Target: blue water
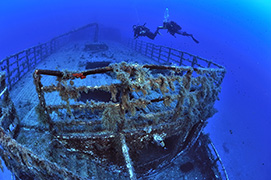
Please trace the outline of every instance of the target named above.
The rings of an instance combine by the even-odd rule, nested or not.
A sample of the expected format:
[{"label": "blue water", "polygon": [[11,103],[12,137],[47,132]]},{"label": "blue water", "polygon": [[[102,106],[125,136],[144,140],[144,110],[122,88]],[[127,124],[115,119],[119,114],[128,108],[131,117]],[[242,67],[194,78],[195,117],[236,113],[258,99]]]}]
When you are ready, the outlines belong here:
[{"label": "blue water", "polygon": [[[226,1],[210,0],[206,1],[200,0],[105,0],[98,1],[80,0],[0,0],[0,59],[31,46],[47,41],[53,37],[92,22],[97,22],[106,26],[117,28],[121,31],[123,38],[133,37],[132,24],[144,24],[153,31],[162,24],[165,8],[169,8],[170,19],[182,26],[182,30],[193,34],[195,38],[199,40],[199,44],[194,43],[191,38],[182,36],[173,37],[163,29],[153,42],[145,37],[140,39],[163,45],[171,46],[214,61],[227,67],[227,73],[223,83],[219,101],[215,104],[219,112],[213,117],[204,131],[209,133],[221,156],[231,179],[250,179],[265,180],[270,179],[271,173],[271,135],[270,131],[271,127],[271,0],[230,0]],[[4,174],[0,172],[0,179],[11,179],[6,170]]]}]

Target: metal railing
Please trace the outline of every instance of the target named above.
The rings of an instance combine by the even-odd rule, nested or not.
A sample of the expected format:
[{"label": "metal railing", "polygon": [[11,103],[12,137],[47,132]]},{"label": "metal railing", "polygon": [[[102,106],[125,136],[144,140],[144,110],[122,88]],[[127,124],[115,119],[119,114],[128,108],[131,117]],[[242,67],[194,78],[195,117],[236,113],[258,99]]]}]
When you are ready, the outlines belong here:
[{"label": "metal railing", "polygon": [[[7,85],[8,89],[12,89],[12,88],[26,73],[35,68],[37,64],[67,43],[71,40],[75,40],[79,38],[77,32],[81,33],[87,36],[95,42],[98,41],[98,31],[99,31],[97,23],[92,23],[77,29],[68,32],[59,36],[58,36],[47,42],[21,51],[17,53],[7,57],[0,61],[0,71],[6,71]],[[92,28],[89,31],[88,28]],[[85,31],[84,33],[81,31]]]},{"label": "metal railing", "polygon": [[215,63],[211,61],[192,54],[176,49],[173,48],[155,44],[139,40],[135,40],[131,39],[128,42],[128,46],[138,52],[158,62],[159,63],[173,63],[179,66],[187,66],[203,68],[223,68],[224,70],[224,67]]}]

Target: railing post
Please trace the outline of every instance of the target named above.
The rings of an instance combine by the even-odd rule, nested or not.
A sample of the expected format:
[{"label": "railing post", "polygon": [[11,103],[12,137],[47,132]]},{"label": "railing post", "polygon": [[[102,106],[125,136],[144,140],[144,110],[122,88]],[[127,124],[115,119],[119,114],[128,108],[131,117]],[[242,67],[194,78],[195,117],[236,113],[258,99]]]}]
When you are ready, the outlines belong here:
[{"label": "railing post", "polygon": [[53,125],[50,115],[47,111],[46,103],[45,101],[44,92],[42,88],[43,84],[42,86],[41,80],[41,76],[42,75],[38,74],[38,70],[37,70],[33,73],[34,83],[36,87],[36,90],[38,94],[39,102],[39,104],[37,108],[38,115],[39,115],[42,122],[49,125],[49,129],[51,132]]},{"label": "railing post", "polygon": [[161,50],[162,46],[161,45],[159,49],[158,62],[160,62],[161,54]]},{"label": "railing post", "polygon": [[5,79],[6,81],[6,76],[4,71],[0,71],[0,94],[1,92],[0,98],[4,93],[5,95],[6,89],[6,84]]},{"label": "railing post", "polygon": [[34,60],[34,67],[37,63],[37,54],[36,45],[34,48],[34,58],[33,56]]},{"label": "railing post", "polygon": [[7,82],[9,89],[11,89],[11,85],[10,72],[10,63],[9,59],[10,59],[9,56],[6,60],[7,68],[6,66],[7,72]]},{"label": "railing post", "polygon": [[167,60],[167,63],[169,63],[171,52],[171,48],[169,48]]},{"label": "railing post", "polygon": [[29,55],[29,51],[31,50],[27,49],[26,52],[26,60],[28,71],[31,69],[30,64]]},{"label": "railing post", "polygon": [[150,44],[152,45],[151,56],[151,58],[153,58],[154,46],[154,44]]},{"label": "railing post", "polygon": [[209,60],[208,65],[207,67],[210,68],[212,61],[211,63]]},{"label": "railing post", "polygon": [[43,60],[43,50],[42,46],[44,45],[39,45],[40,59],[41,60]]},{"label": "railing post", "polygon": [[52,46],[53,42],[51,39],[50,44],[50,49],[49,47],[50,51],[50,54],[52,54],[53,50],[53,44]]},{"label": "railing post", "polygon": [[191,66],[194,67],[194,66],[197,62],[197,58],[195,57],[194,56],[192,62]]},{"label": "railing post", "polygon": [[183,55],[184,53],[180,51],[179,51],[181,54],[179,65],[180,66],[182,66],[183,62]]},{"label": "railing post", "polygon": [[149,43],[146,44],[145,56],[147,56],[148,49],[149,47]]},{"label": "railing post", "polygon": [[128,171],[130,180],[136,180],[136,175],[134,171],[133,164],[129,154],[129,147],[127,145],[125,137],[121,132],[120,134],[120,138],[121,146],[123,147],[121,147],[123,155],[126,165],[126,167]]},{"label": "railing post", "polygon": [[17,76],[18,80],[16,81],[20,80],[20,75],[21,73],[19,67],[20,67],[19,62],[19,54],[16,54],[16,58],[17,70]]}]

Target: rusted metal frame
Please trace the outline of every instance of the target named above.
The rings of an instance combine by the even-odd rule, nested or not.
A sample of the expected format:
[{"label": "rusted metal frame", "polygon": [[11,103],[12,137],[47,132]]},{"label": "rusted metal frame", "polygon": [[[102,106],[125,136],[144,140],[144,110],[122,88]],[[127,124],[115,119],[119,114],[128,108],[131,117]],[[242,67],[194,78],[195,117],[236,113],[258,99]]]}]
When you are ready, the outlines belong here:
[{"label": "rusted metal frame", "polygon": [[126,140],[124,134],[120,133],[119,133],[121,145],[121,147],[124,159],[125,159],[126,167],[127,168],[130,180],[134,180],[138,179],[136,177],[136,173],[135,175],[133,164],[129,154],[129,149],[126,143]]},{"label": "rusted metal frame", "polygon": [[[64,109],[67,107],[64,105],[49,105],[51,106],[47,106],[47,111],[50,113],[59,109]],[[166,97],[159,97],[161,98],[157,98],[150,100],[146,100],[141,102],[143,103],[141,104],[146,104],[157,102],[164,101]],[[56,91],[60,89],[59,88],[55,86],[49,86],[51,87],[46,86],[48,87],[43,87],[43,91],[46,92],[50,92],[52,90]],[[82,104],[79,104],[75,105],[70,105],[72,109],[88,108],[88,105]],[[113,104],[105,103],[101,103],[100,101],[100,104],[95,106],[97,107],[95,108],[99,109],[104,109],[107,105],[110,106]],[[140,101],[142,100],[135,100],[137,101],[132,101],[129,103],[137,105]],[[87,88],[90,89],[102,89],[105,87],[101,87],[99,88]],[[80,87],[76,87],[75,89],[76,91],[80,91]],[[177,98],[180,96],[178,95],[172,95],[172,97]],[[118,105],[118,103],[115,103],[115,105]],[[118,85],[117,83],[116,85]]]},{"label": "rusted metal frame", "polygon": [[53,127],[52,127],[53,125],[51,117],[49,115],[45,100],[43,88],[42,88],[43,86],[41,82],[41,75],[36,73],[36,71],[33,73],[34,83],[36,86],[36,90],[38,94],[39,101],[39,105],[41,109],[42,108],[44,115],[48,124],[49,124],[49,128],[51,131]]},{"label": "rusted metal frame", "polygon": [[[85,76],[93,74],[105,73],[111,71],[109,72],[113,71],[113,68],[111,67],[103,67],[105,68],[94,69],[85,71],[77,72],[75,73],[81,73]],[[175,67],[159,65],[143,65],[143,68],[156,69],[167,69],[176,71],[183,70],[187,70],[190,68],[184,67]],[[63,77],[64,75],[65,74],[61,71],[55,70],[48,70],[36,69],[35,73],[38,74],[50,75],[52,76]],[[72,79],[75,77],[67,77],[67,79]]]},{"label": "rusted metal frame", "polygon": [[[167,122],[158,124],[139,127],[135,129],[124,129],[119,133],[122,133],[126,138],[132,134],[137,134],[138,136],[142,136],[146,135],[146,128],[150,128],[153,130],[148,134],[153,135],[151,134],[166,132],[168,137],[180,133],[180,130],[175,127],[180,127],[181,121],[177,121],[179,122]],[[102,134],[99,130],[98,132],[94,132],[86,134],[74,134],[70,135],[70,134],[66,132],[57,134],[58,137],[63,137],[67,139],[78,139],[85,140],[90,139],[94,140],[96,139],[111,138],[115,138],[117,134],[114,132],[110,131],[106,131],[102,132]],[[55,124],[58,124],[70,126],[79,124],[76,122],[72,122],[68,123],[64,122],[63,123],[59,122]],[[101,121],[97,120],[96,122],[86,122],[86,125],[90,125],[101,124]],[[171,113],[174,110],[170,110]],[[171,130],[175,129],[174,130],[174,131]]]},{"label": "rusted metal frame", "polygon": [[[170,110],[166,111],[160,112],[148,114],[143,115],[143,114],[138,115],[142,118],[147,119],[154,119],[158,117],[164,116],[169,114],[173,114],[174,112],[174,110]],[[52,113],[54,111],[58,111],[60,109],[64,109],[66,108],[65,105],[57,105],[55,106],[47,106],[47,109],[48,113]],[[100,105],[96,105],[96,107],[95,108],[95,103],[93,108],[99,109],[101,110],[105,109],[106,106],[110,106],[117,105],[115,106],[119,105],[117,103],[115,104],[101,103]],[[89,107],[86,105],[71,105],[71,107],[72,109],[83,108],[85,109]],[[73,125],[80,125],[84,124],[86,125],[90,123],[83,121],[79,121],[77,122],[72,122],[68,124]],[[160,99],[156,99],[153,101],[152,102],[156,101],[156,102],[164,100],[161,97]],[[134,118],[136,118],[136,117],[132,117],[127,120],[129,121],[133,121]],[[143,101],[147,104],[150,103],[147,101]],[[93,122],[93,123],[90,124],[98,124]],[[136,101],[135,104],[137,104]],[[54,124],[56,125],[55,122]]]},{"label": "rusted metal frame", "polygon": [[75,126],[80,125],[91,126],[100,125],[101,123],[101,121],[100,120],[88,121],[81,121],[75,120],[77,121],[65,122],[67,121],[61,122],[54,122],[54,125],[59,126],[57,125],[61,125],[63,127]]},{"label": "rusted metal frame", "polygon": [[[91,108],[92,105],[92,108],[97,109],[103,109],[107,107],[114,106],[119,106],[119,103],[112,103],[99,102],[99,104],[89,104],[91,105],[83,104],[78,104],[70,105],[71,109],[79,109],[84,108],[82,109]],[[65,109],[66,107],[66,105],[48,105],[47,108],[48,113],[53,113],[51,112],[56,111],[60,109]],[[164,98],[157,98],[157,99],[141,101],[142,100],[138,100],[134,102],[129,102],[132,104],[139,104],[137,103],[142,102],[142,104],[146,104],[146,105],[150,103],[151,102],[159,102],[164,100]]]},{"label": "rusted metal frame", "polygon": [[[88,90],[86,91],[102,90],[109,89],[109,86],[107,85],[104,85],[100,86],[86,86],[72,87],[72,90],[70,91],[81,91]],[[55,85],[51,85],[49,86],[43,86],[43,91],[46,92],[58,91],[62,90],[62,87],[60,87]],[[121,84],[115,84],[113,85],[117,88],[119,88],[123,85]]]},{"label": "rusted metal frame", "polygon": [[[107,103],[102,102],[102,103],[90,105],[82,104],[78,104],[70,105],[70,108],[73,109],[88,109],[86,108],[100,109],[102,110],[107,107],[112,106],[116,106],[120,104],[117,103],[113,104]],[[68,107],[65,105],[50,105],[46,106],[46,108],[48,113],[53,113],[51,112],[56,111],[61,109],[65,109]]]}]

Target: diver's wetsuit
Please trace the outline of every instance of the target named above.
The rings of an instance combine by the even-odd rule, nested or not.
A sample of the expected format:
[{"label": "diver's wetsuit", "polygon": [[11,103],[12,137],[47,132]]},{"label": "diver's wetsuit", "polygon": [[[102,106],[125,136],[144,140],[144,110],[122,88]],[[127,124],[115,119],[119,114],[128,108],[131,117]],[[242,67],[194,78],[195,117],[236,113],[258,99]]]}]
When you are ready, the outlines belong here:
[{"label": "diver's wetsuit", "polygon": [[139,37],[140,36],[146,36],[151,39],[154,40],[152,39],[156,39],[155,38],[158,33],[158,31],[159,29],[156,30],[155,33],[152,33],[146,26],[145,28],[145,24],[141,26],[136,26],[135,24],[133,28],[134,32],[134,37],[135,39]]},{"label": "diver's wetsuit", "polygon": [[192,34],[189,34],[183,31],[180,30],[182,29],[176,22],[172,21],[168,21],[170,22],[164,22],[162,27],[158,27],[158,29],[167,29],[169,33],[175,37],[176,37],[175,34],[175,33],[178,34],[185,36],[189,36],[197,43],[199,43],[199,41],[194,38]]}]

